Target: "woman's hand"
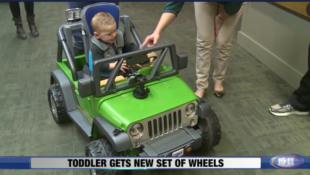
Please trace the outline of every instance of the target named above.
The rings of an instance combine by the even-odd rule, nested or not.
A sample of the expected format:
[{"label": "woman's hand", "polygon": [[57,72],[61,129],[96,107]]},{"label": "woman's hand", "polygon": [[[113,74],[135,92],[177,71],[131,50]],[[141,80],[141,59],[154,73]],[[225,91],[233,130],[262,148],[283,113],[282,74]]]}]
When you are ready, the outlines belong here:
[{"label": "woman's hand", "polygon": [[230,15],[227,14],[225,10],[223,5],[220,5],[219,9],[219,13],[218,14],[215,18],[215,37],[217,37],[219,32],[221,28],[223,23]]},{"label": "woman's hand", "polygon": [[141,44],[141,48],[144,48],[145,46],[152,47],[156,45],[160,37],[160,35],[164,30],[176,17],[176,15],[172,13],[163,13],[160,19],[156,28],[152,34],[147,36],[144,41],[142,45]]},{"label": "woman's hand", "polygon": [[154,32],[155,33],[151,33],[153,34],[147,36],[144,41],[141,47],[144,48],[145,46],[152,47],[156,45],[160,37],[160,36],[159,34]]},{"label": "woman's hand", "polygon": [[224,20],[219,17],[219,16],[218,14],[215,18],[215,37],[217,37],[217,36],[224,21]]}]

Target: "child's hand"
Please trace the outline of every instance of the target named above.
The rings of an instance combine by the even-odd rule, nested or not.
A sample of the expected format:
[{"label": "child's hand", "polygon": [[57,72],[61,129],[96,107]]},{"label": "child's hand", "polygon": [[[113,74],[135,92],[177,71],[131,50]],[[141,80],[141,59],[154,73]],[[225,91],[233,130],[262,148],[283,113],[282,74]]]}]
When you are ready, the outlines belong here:
[{"label": "child's hand", "polygon": [[120,69],[122,72],[126,73],[127,68],[128,69],[126,61],[123,61]]},{"label": "child's hand", "polygon": [[[121,71],[125,73],[126,71],[127,68],[128,70],[127,66],[126,61],[123,61],[121,66],[120,69]],[[118,62],[113,62],[115,63],[110,63],[110,70],[114,69],[117,63]]]}]

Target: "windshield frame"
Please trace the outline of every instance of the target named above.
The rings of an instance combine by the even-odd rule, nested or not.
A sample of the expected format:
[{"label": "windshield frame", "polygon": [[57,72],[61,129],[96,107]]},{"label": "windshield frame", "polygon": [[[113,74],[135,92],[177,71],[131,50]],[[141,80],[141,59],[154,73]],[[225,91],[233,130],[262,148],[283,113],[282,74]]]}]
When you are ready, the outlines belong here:
[{"label": "windshield frame", "polygon": [[[116,85],[115,79],[118,75],[119,70],[121,66],[122,62],[128,59],[137,57],[145,55],[151,52],[161,51],[161,52],[154,63],[152,67],[153,67],[150,73],[144,83],[148,83],[157,80],[165,78],[179,74],[179,60],[176,53],[176,48],[174,44],[164,44],[158,46],[150,47],[127,53],[125,53],[111,57],[98,60],[93,62],[93,72],[91,76],[95,87],[95,96],[100,97],[115,93],[123,90],[139,86],[139,82],[135,82],[131,83],[126,82],[122,84]],[[105,64],[110,62],[114,62],[118,61],[114,69],[113,69],[105,86],[102,88],[100,84],[101,79],[100,78],[100,67]],[[171,59],[172,70],[160,74],[160,68],[166,55],[169,50],[170,59]]]}]

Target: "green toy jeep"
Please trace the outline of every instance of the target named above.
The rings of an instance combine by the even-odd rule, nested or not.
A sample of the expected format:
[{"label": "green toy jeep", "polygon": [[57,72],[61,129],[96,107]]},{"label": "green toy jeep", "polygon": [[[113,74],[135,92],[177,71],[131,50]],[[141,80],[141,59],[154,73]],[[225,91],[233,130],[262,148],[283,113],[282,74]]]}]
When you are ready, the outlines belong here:
[{"label": "green toy jeep", "polygon": [[[71,31],[77,29],[82,30],[86,51],[91,35],[83,16],[87,16],[90,10],[94,16],[97,7],[102,11],[118,7],[112,4],[101,3],[85,7],[80,14],[82,19],[78,21],[78,16],[61,26],[58,31],[58,44],[57,69],[51,72],[50,88],[48,90],[48,100],[51,112],[55,122],[59,124],[72,121],[82,130],[84,134],[92,140],[86,147],[86,156],[96,157],[113,156],[182,156],[192,151],[200,149],[211,149],[219,143],[221,138],[221,130],[218,118],[211,108],[203,99],[199,99],[179,76],[179,70],[187,67],[187,54],[176,54],[175,44],[167,44],[122,54],[93,62],[93,71],[89,76],[83,71],[88,59],[88,55],[73,56],[73,51]],[[150,53],[161,51],[151,65],[141,66],[125,75],[119,75],[119,68],[124,60],[133,67],[141,62],[141,58]],[[132,33],[136,41],[140,44],[140,39],[128,16],[121,16],[120,20],[124,23],[126,35]],[[112,71],[108,79],[100,79],[100,67],[106,63],[118,61],[116,68]],[[171,66],[165,66],[163,60],[170,56]],[[102,170],[91,170],[91,174],[96,174]],[[122,172],[113,170],[113,174]],[[64,52],[66,58],[61,57]],[[109,170],[102,173],[108,174]]]}]

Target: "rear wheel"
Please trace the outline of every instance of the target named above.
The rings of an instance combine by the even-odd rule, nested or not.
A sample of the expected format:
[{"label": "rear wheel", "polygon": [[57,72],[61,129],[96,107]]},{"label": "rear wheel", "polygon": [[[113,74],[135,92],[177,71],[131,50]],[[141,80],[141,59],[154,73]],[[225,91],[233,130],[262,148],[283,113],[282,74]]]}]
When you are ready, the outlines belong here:
[{"label": "rear wheel", "polygon": [[218,117],[217,116],[211,108],[210,108],[208,113],[209,115],[207,116],[199,117],[197,127],[201,130],[202,144],[201,149],[205,149],[209,150],[218,145],[221,139],[221,128]]},{"label": "rear wheel", "polygon": [[48,89],[47,96],[48,94],[48,99],[50,110],[55,121],[55,122],[59,124],[69,122],[70,120],[66,112],[64,101],[64,100],[61,93],[60,88],[58,85],[53,85]]},{"label": "rear wheel", "polygon": [[[85,154],[89,157],[118,157],[119,155],[120,154],[115,151],[114,151],[109,141],[104,138],[102,139],[101,139],[93,141],[86,146]],[[109,170],[95,169],[91,169],[90,171],[90,175],[125,175],[125,171],[121,170]]]}]

